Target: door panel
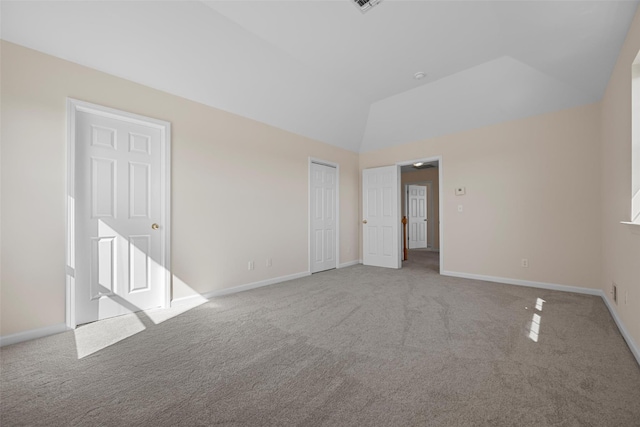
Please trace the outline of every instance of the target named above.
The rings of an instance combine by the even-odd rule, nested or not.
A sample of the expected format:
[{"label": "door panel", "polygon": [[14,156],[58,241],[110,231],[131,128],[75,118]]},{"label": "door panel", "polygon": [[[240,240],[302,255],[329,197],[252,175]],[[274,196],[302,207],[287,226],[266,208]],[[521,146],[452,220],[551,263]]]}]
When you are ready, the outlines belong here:
[{"label": "door panel", "polygon": [[389,166],[363,170],[363,264],[368,265],[392,268],[400,268],[399,247],[398,184],[398,166]]},{"label": "door panel", "polygon": [[427,248],[427,218],[426,214],[427,210],[427,186],[415,185],[408,185],[409,215],[408,219],[409,237],[408,245],[409,249],[423,248]]},{"label": "door panel", "polygon": [[311,273],[337,268],[336,245],[336,216],[337,172],[336,168],[311,162],[311,189],[312,193],[310,210],[312,214],[311,219],[311,242],[310,247],[312,252],[310,258],[311,262],[310,269]]},{"label": "door panel", "polygon": [[152,223],[160,223],[162,211],[161,182],[161,131],[156,128],[78,110],[75,123],[76,186],[75,190],[76,200],[75,204],[77,261],[75,274],[76,282],[76,323],[80,324],[128,313],[163,306],[166,287],[163,257],[164,228],[152,229]]}]

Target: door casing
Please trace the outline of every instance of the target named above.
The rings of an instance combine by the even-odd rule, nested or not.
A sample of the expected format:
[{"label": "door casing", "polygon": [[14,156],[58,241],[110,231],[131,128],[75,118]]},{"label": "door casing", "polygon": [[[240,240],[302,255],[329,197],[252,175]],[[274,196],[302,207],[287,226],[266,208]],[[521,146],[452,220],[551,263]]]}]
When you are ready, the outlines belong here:
[{"label": "door casing", "polygon": [[[444,244],[443,221],[444,223],[443,209],[444,205],[443,200],[444,195],[443,188],[443,164],[442,155],[397,162],[396,164],[399,168],[402,166],[411,165],[415,163],[422,162],[424,163],[438,161],[438,185],[439,193],[438,197],[439,201],[439,222],[438,226],[439,234],[439,256],[440,260],[439,265],[439,272],[441,275],[444,270]],[[403,242],[402,233],[399,233],[398,243],[399,247],[399,253],[402,254]],[[400,209],[401,201],[401,195],[398,191],[398,206]]]},{"label": "door casing", "polygon": [[170,205],[171,197],[171,126],[169,122],[146,117],[70,98],[67,98],[67,166],[66,189],[66,261],[65,265],[66,281],[66,297],[65,320],[67,327],[73,329],[77,326],[75,315],[75,291],[76,287],[75,278],[76,256],[75,238],[76,232],[75,209],[76,147],[76,112],[84,112],[160,129],[161,136],[160,138],[162,155],[161,168],[161,223],[165,229],[161,260],[164,271],[164,307],[169,307],[171,294],[170,238],[171,234]]}]

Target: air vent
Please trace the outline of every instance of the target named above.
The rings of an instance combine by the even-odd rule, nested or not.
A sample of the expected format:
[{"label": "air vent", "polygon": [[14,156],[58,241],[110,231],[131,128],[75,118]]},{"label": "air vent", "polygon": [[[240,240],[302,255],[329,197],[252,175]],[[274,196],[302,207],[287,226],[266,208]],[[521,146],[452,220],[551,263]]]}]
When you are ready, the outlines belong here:
[{"label": "air vent", "polygon": [[373,7],[380,3],[383,0],[351,0],[358,8],[362,13],[364,13],[371,9]]}]

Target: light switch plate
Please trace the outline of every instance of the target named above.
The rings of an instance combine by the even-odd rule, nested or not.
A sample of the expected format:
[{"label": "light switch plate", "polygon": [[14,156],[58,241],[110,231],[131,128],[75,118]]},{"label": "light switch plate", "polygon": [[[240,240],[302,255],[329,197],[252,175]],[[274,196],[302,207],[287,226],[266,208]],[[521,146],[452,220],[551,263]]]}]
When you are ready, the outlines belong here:
[{"label": "light switch plate", "polygon": [[466,191],[466,188],[464,187],[456,187],[455,190],[456,197],[457,196],[465,195]]}]

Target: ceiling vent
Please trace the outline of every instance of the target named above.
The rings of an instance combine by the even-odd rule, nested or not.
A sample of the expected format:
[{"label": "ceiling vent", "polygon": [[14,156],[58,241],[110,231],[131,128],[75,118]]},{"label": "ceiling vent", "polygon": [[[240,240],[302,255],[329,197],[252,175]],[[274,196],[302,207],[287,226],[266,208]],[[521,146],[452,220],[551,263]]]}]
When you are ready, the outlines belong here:
[{"label": "ceiling vent", "polygon": [[351,0],[358,8],[363,14],[381,2],[383,0]]}]

